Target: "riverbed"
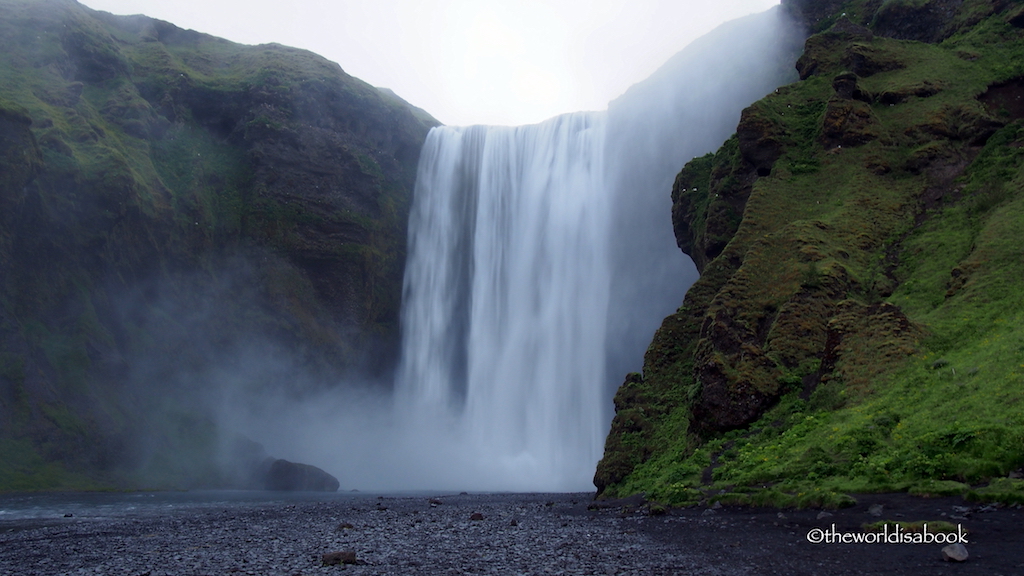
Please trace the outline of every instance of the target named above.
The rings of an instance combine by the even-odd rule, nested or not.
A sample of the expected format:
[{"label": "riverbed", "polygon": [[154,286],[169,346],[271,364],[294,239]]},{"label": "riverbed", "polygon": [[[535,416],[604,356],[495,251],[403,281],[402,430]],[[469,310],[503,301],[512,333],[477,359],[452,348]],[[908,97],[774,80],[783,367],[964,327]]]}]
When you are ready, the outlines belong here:
[{"label": "riverbed", "polygon": [[[987,508],[952,499],[923,500],[900,495],[866,496],[854,508],[829,512],[707,507],[657,512],[637,500],[595,505],[590,494],[303,494],[226,492],[24,495],[0,497],[0,573],[22,576],[87,574],[145,576],[268,575],[278,576],[355,575],[565,574],[570,575],[949,574],[1024,574],[1024,548],[1019,529],[1024,513],[1014,508]],[[888,519],[961,521],[970,529],[970,559],[963,563],[944,562],[937,544],[811,544],[808,531],[836,526],[838,531],[860,532],[862,523],[877,519],[867,509],[878,503]],[[343,552],[348,563],[324,565],[324,554]]]}]

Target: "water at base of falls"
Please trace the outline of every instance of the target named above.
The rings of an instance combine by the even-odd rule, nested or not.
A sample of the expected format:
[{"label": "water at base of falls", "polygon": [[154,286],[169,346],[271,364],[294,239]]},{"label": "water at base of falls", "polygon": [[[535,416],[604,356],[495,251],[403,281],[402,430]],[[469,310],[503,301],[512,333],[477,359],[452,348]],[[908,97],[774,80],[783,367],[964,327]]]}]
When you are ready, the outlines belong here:
[{"label": "water at base of falls", "polygon": [[459,456],[444,465],[460,467],[464,478],[487,478],[488,485],[506,489],[587,489],[602,446],[605,392],[604,356],[610,280],[608,238],[611,203],[604,176],[604,113],[576,113],[524,127],[444,127],[432,130],[423,149],[410,222],[410,254],[406,272],[403,314],[404,347],[398,383],[398,407],[405,421],[416,421],[415,429],[448,436]]}]

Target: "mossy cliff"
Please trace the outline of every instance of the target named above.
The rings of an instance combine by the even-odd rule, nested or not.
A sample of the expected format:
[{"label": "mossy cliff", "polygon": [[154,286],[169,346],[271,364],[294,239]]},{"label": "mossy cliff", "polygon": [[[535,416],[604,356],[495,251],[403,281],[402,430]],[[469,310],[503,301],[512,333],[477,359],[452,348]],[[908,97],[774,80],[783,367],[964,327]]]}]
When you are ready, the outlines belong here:
[{"label": "mossy cliff", "polygon": [[850,491],[907,490],[919,493],[968,493],[980,498],[1024,500],[1016,471],[1024,464],[1024,257],[1020,242],[1024,217],[1024,2],[1004,0],[876,0],[815,2],[798,0],[782,3],[802,16],[812,32],[797,66],[801,81],[782,87],[744,111],[736,133],[718,152],[688,162],[671,190],[677,242],[703,272],[676,313],[666,318],[646,353],[643,374],[630,374],[615,397],[616,415],[594,481],[604,497],[641,493],[672,505],[699,502],[713,492],[720,501],[808,505],[841,505]]},{"label": "mossy cliff", "polygon": [[85,8],[72,0],[0,0],[0,462],[0,489],[101,484],[139,466],[153,470],[155,482],[182,483],[217,476],[201,469],[216,436],[204,398],[224,391],[215,374],[222,362],[236,363],[235,395],[270,389],[298,394],[351,373],[385,373],[394,362],[405,250],[405,228],[419,150],[433,119],[397,98],[345,74],[339,66],[309,52],[276,45],[242,46],[145,17],[117,17]]}]

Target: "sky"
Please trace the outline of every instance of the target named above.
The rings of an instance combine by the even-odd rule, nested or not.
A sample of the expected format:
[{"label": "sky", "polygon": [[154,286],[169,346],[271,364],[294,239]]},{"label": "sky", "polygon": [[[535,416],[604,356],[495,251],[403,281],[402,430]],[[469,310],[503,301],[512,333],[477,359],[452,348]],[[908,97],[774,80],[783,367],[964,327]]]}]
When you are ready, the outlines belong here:
[{"label": "sky", "polygon": [[778,0],[289,0],[79,0],[88,7],[118,14],[142,14],[244,44],[276,43],[308,49],[340,64],[346,72],[378,87],[385,87],[449,125],[489,124],[514,125],[537,123],[560,113],[602,109],[633,84],[646,78],[677,51],[723,22],[771,8]]}]

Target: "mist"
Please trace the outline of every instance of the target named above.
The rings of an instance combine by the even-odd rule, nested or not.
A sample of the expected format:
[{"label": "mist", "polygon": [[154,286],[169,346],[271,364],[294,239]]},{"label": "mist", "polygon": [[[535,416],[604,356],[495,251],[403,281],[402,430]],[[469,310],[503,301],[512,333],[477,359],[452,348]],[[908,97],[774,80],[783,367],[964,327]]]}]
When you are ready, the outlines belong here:
[{"label": "mist", "polygon": [[[675,310],[697,275],[691,261],[676,248],[670,217],[670,189],[676,173],[689,159],[716,149],[735,129],[742,108],[790,80],[804,34],[780,8],[728,23],[692,44],[602,112],[558,117],[541,124],[512,128],[435,128],[422,154],[411,217],[403,310],[402,357],[395,382],[351,374],[328,384],[271,347],[239,352],[245,358],[204,374],[212,416],[225,437],[241,436],[256,441],[272,456],[316,465],[337,476],[343,490],[588,491],[612,414],[611,396],[627,372],[639,370],[647,344],[663,317]],[[254,392],[252,382],[268,379],[279,383]]]}]

